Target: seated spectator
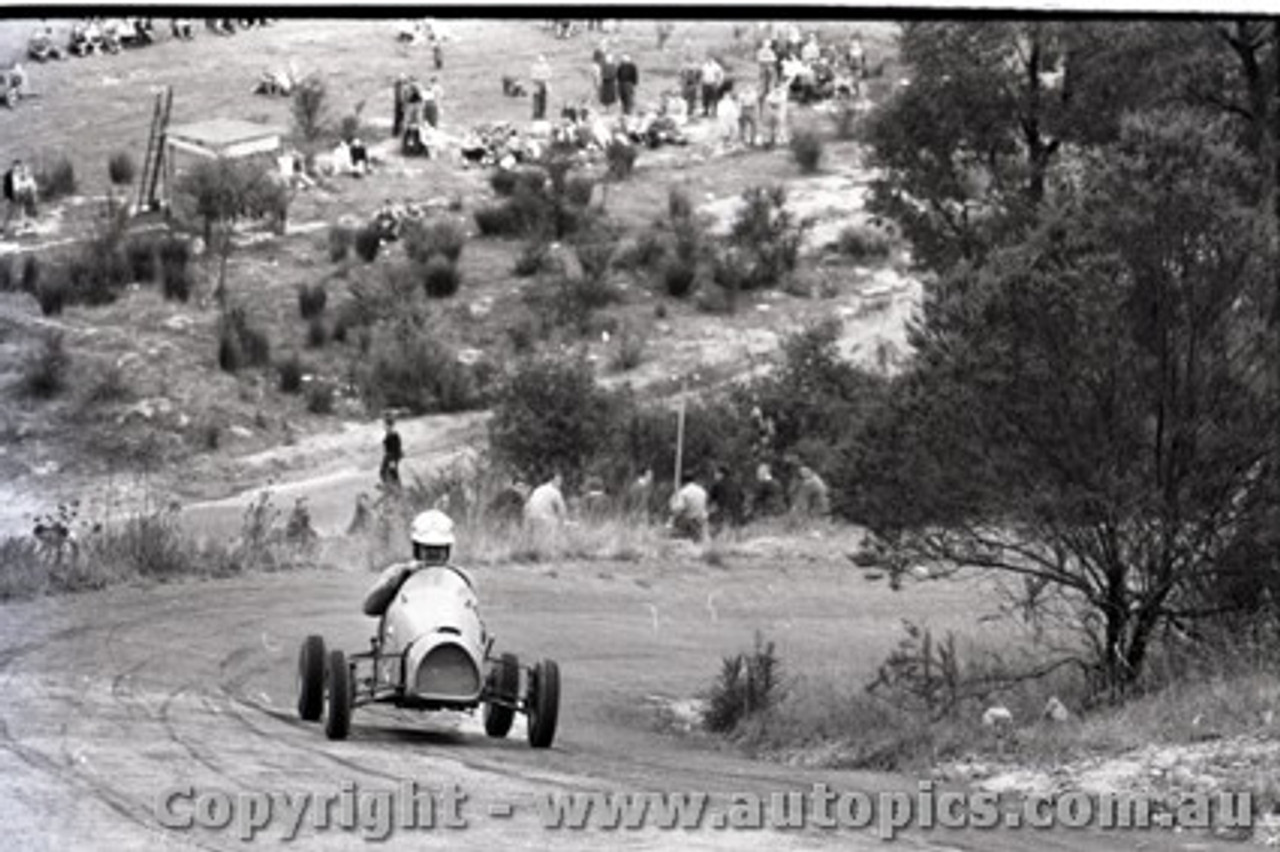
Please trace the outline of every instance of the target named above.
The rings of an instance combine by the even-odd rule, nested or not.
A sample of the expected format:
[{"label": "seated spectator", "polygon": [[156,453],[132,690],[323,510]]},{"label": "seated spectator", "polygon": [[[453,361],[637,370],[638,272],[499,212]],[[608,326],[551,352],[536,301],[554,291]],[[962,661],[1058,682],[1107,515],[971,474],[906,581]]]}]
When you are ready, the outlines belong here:
[{"label": "seated spectator", "polygon": [[675,537],[686,538],[699,543],[705,542],[707,537],[708,517],[708,496],[706,490],[690,475],[685,475],[684,484],[671,498],[670,505],[672,524],[672,533]]},{"label": "seated spectator", "polygon": [[810,519],[824,517],[830,513],[829,488],[819,475],[806,465],[799,468],[799,479],[794,488],[792,499],[792,511],[798,516]]},{"label": "seated spectator", "polygon": [[36,29],[28,42],[28,55],[37,62],[44,62],[51,59],[58,60],[65,58],[65,52],[55,43],[52,28],[47,25]]},{"label": "seated spectator", "polygon": [[171,24],[171,31],[174,37],[181,40],[190,40],[194,39],[194,21],[189,18],[173,18]]},{"label": "seated spectator", "polygon": [[359,137],[354,137],[349,144],[349,149],[352,168],[353,172],[359,175],[366,174],[370,168],[370,161],[367,147]]},{"label": "seated spectator", "polygon": [[87,19],[75,23],[72,28],[69,45],[70,52],[82,57],[92,53],[100,52],[102,48],[102,39],[100,29],[96,23]]},{"label": "seated spectator", "polygon": [[273,96],[287,96],[291,95],[295,86],[295,82],[289,72],[285,70],[277,69],[275,70],[264,70],[252,90],[253,94]]},{"label": "seated spectator", "polygon": [[112,18],[103,23],[101,27],[101,40],[103,48],[109,53],[118,54],[122,49],[128,29],[124,20],[117,18]]},{"label": "seated spectator", "polygon": [[19,100],[28,95],[26,89],[27,75],[20,63],[15,63],[12,68],[6,71],[0,69],[0,101],[9,108],[14,108]]}]

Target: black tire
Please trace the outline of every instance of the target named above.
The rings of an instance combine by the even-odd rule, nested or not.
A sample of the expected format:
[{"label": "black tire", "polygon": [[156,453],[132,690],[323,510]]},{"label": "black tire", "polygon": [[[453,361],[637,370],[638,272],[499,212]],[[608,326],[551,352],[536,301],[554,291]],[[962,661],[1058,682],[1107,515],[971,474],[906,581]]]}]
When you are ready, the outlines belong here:
[{"label": "black tire", "polygon": [[332,650],[328,657],[328,668],[326,673],[328,692],[328,713],[325,720],[325,733],[330,740],[341,740],[346,738],[350,729],[352,702],[349,671],[344,653],[339,650]]},{"label": "black tire", "polygon": [[557,664],[551,659],[540,662],[532,671],[527,703],[529,744],[534,748],[547,748],[552,744],[556,731],[560,698],[560,678]]},{"label": "black tire", "polygon": [[307,637],[301,647],[299,658],[298,683],[298,713],[302,720],[312,722],[319,720],[323,712],[325,667],[325,645],[322,636],[312,634]]},{"label": "black tire", "polygon": [[486,703],[484,710],[484,725],[487,736],[497,738],[503,738],[507,736],[513,724],[516,712],[514,706],[519,696],[519,666],[518,657],[511,653],[504,653],[492,672],[494,697],[510,704],[498,704],[491,700]]}]

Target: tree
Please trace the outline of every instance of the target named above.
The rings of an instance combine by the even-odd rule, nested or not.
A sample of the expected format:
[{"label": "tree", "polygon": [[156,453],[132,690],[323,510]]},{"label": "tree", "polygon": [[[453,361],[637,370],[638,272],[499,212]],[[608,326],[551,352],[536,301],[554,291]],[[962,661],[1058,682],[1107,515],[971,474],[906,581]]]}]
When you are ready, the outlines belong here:
[{"label": "tree", "polygon": [[255,162],[218,158],[211,160],[202,160],[181,176],[176,188],[176,193],[189,204],[195,216],[202,221],[205,244],[210,251],[216,251],[219,262],[217,294],[220,299],[224,296],[227,263],[233,248],[234,228],[239,219],[271,215],[283,222],[289,203],[289,193],[265,168]]},{"label": "tree", "polygon": [[1274,582],[1248,560],[1277,514],[1276,345],[1265,323],[1277,297],[1270,278],[1277,258],[1255,198],[1256,165],[1238,147],[1226,121],[1198,112],[1175,110],[1125,118],[1117,142],[1087,162],[1079,193],[1046,206],[1038,224],[1021,240],[995,250],[987,264],[957,266],[930,295],[913,338],[919,357],[877,430],[898,424],[913,443],[906,454],[893,446],[861,470],[863,487],[888,496],[866,503],[913,507],[905,519],[874,513],[866,519],[901,566],[919,558],[956,570],[970,566],[1023,580],[1018,596],[1028,615],[1058,618],[1084,639],[1072,650],[1095,676],[1098,689],[1122,692],[1137,683],[1151,647],[1168,627],[1188,627],[1244,603],[1240,590]]}]

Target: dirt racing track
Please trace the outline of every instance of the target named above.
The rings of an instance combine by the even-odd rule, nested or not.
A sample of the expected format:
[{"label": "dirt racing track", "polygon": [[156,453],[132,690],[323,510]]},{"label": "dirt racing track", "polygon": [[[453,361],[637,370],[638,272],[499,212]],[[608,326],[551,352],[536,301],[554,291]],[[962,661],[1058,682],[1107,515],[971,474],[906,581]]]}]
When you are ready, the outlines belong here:
[{"label": "dirt racing track", "polygon": [[[755,619],[749,600],[724,593],[715,620],[705,615],[706,592],[724,581],[713,572],[632,579],[578,566],[478,570],[485,618],[501,649],[517,651],[525,662],[552,656],[560,661],[565,681],[559,735],[549,751],[528,748],[521,719],[506,741],[485,738],[478,715],[426,715],[379,708],[360,708],[349,741],[329,742],[320,726],[297,720],[294,687],[298,644],[308,632],[321,632],[331,645],[352,650],[366,647],[370,622],[357,609],[370,577],[362,573],[308,572],[126,589],[5,606],[0,628],[0,847],[27,850],[109,849],[113,850],[289,848],[346,849],[364,841],[337,826],[317,831],[306,817],[296,840],[286,844],[284,829],[273,823],[245,844],[233,829],[168,831],[157,822],[156,800],[174,786],[229,794],[339,792],[344,784],[360,790],[396,790],[407,781],[438,796],[451,789],[463,791],[466,829],[395,830],[387,848],[884,849],[874,834],[835,830],[547,830],[534,811],[537,798],[572,792],[702,791],[717,794],[806,790],[819,781],[836,790],[916,790],[914,779],[792,767],[760,762],[655,730],[642,698],[647,694],[692,695],[725,648],[722,636],[742,636]],[[897,838],[899,848],[1033,849],[1212,848],[1212,841],[1178,835],[936,831]],[[782,601],[794,629],[819,632],[827,614]],[[684,664],[704,645],[711,646],[701,667]],[[510,816],[490,816],[494,804],[511,808]]]}]

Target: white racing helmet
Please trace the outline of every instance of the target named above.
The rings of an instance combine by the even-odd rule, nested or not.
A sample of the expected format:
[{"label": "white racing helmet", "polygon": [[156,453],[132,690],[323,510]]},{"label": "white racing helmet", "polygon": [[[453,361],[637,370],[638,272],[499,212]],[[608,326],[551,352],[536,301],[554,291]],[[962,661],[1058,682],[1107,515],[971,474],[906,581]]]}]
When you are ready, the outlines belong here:
[{"label": "white racing helmet", "polygon": [[412,522],[410,534],[414,558],[425,563],[443,565],[449,562],[452,547],[455,541],[453,530],[453,521],[442,511],[431,509],[418,514]]}]

